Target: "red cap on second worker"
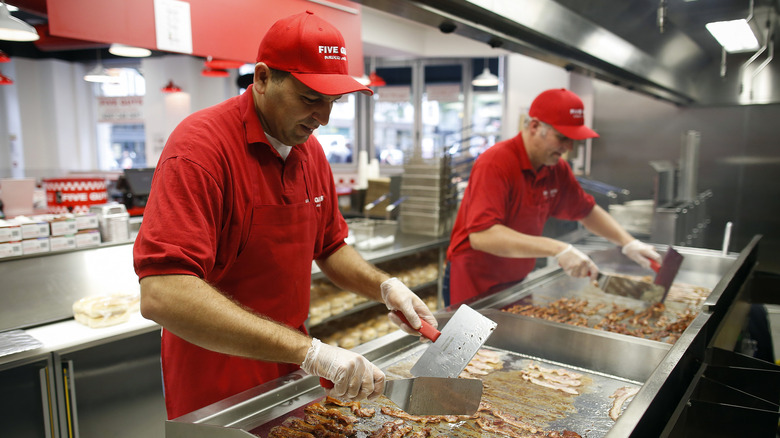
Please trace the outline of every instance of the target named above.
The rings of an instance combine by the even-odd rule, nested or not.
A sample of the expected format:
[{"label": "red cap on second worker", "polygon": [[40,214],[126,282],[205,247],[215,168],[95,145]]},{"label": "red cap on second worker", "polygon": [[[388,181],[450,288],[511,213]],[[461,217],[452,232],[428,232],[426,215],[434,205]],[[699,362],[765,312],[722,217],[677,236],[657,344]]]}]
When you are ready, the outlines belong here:
[{"label": "red cap on second worker", "polygon": [[595,131],[584,125],[584,106],[582,100],[574,93],[565,89],[551,89],[543,92],[534,99],[529,110],[529,116],[548,124],[562,134],[574,140],[582,140],[599,136]]}]

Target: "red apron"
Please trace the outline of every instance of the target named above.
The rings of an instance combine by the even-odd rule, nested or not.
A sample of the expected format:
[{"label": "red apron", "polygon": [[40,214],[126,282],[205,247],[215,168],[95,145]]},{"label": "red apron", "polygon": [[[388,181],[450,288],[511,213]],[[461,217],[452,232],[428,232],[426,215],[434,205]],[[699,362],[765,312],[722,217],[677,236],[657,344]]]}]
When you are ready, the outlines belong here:
[{"label": "red apron", "polygon": [[[250,235],[233,265],[225,276],[214,285],[217,289],[258,313],[304,332],[304,322],[308,316],[311,273],[319,211],[314,206],[306,162],[297,160],[302,154],[291,153],[285,165],[283,197],[295,198],[304,185],[306,189],[305,202],[277,205],[253,205]],[[167,413],[170,420],[238,393],[297,370],[298,365],[265,362],[221,354],[198,347],[163,329],[162,356]],[[257,181],[254,187],[260,187],[261,181]]]}]

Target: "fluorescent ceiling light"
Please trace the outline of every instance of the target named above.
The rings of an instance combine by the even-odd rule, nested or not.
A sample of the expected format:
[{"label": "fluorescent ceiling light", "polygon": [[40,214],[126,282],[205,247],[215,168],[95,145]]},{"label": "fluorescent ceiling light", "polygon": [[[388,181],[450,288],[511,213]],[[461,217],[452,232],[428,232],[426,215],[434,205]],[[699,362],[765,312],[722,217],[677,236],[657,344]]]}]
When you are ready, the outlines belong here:
[{"label": "fluorescent ceiling light", "polygon": [[9,11],[4,1],[3,1],[0,10],[0,40],[13,41],[20,41],[24,42],[31,41],[35,41],[40,38],[35,28],[31,26],[23,21],[11,16]]},{"label": "fluorescent ceiling light", "polygon": [[734,53],[750,51],[754,51],[759,48],[759,44],[755,36],[746,19],[738,19],[738,20],[714,22],[707,23],[705,27],[728,53]]},{"label": "fluorescent ceiling light", "polygon": [[109,52],[115,56],[130,57],[147,57],[151,55],[151,51],[149,49],[143,48],[124,45],[122,44],[115,43],[110,45]]}]

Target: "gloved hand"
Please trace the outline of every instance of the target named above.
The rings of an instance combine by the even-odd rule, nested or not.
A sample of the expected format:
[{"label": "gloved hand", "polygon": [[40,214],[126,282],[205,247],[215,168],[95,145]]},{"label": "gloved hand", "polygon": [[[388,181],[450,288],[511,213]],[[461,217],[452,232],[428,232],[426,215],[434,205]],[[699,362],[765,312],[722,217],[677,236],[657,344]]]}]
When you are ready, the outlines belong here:
[{"label": "gloved hand", "polygon": [[646,269],[650,269],[650,259],[654,260],[659,263],[661,262],[662,258],[653,248],[653,247],[638,240],[635,239],[622,247],[622,253],[634,261],[642,267]]},{"label": "gloved hand", "polygon": [[411,325],[411,327],[404,322],[391,311],[388,315],[391,321],[398,326],[405,332],[412,335],[419,335],[418,331],[413,328],[421,328],[420,317],[434,327],[438,326],[437,321],[425,303],[399,280],[394,277],[387,280],[381,284],[381,296],[388,309],[401,311]]},{"label": "gloved hand", "polygon": [[586,255],[569,244],[564,250],[555,255],[557,261],[567,275],[578,278],[586,277],[590,277],[595,281],[598,275],[599,270],[595,263]]},{"label": "gloved hand", "polygon": [[358,400],[366,398],[373,399],[382,394],[384,390],[385,374],[377,367],[361,355],[345,349],[328,345],[323,343],[314,337],[312,343],[301,366],[304,371],[310,374],[326,378],[333,383],[333,388],[327,391],[330,396],[342,399]]}]

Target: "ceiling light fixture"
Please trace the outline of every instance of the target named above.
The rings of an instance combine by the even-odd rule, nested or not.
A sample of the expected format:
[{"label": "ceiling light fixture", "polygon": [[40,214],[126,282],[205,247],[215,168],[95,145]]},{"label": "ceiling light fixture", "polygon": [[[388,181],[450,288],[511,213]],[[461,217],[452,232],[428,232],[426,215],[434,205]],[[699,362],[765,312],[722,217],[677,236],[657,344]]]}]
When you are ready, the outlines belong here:
[{"label": "ceiling light fixture", "polygon": [[0,73],[0,85],[10,85],[14,83],[14,81],[10,78]]},{"label": "ceiling light fixture", "polygon": [[28,42],[29,41],[35,41],[40,38],[35,28],[21,20],[11,16],[5,1],[2,1],[2,7],[0,7],[0,40]]},{"label": "ceiling light fixture", "polygon": [[495,75],[490,72],[488,61],[489,60],[485,59],[483,71],[478,76],[474,77],[472,81],[472,85],[478,87],[491,87],[499,85],[499,78]]},{"label": "ceiling light fixture", "polygon": [[172,93],[181,92],[182,90],[179,86],[175,85],[171,79],[161,90],[162,92],[167,93]]},{"label": "ceiling light fixture", "polygon": [[724,49],[727,53],[737,53],[757,50],[760,47],[757,39],[746,19],[737,19],[739,20],[724,21],[707,23],[705,27],[713,36]]},{"label": "ceiling light fixture", "polygon": [[122,44],[116,43],[112,43],[108,51],[112,54],[116,56],[129,57],[147,57],[151,55],[151,50],[145,48],[130,46]]},{"label": "ceiling light fixture", "polygon": [[84,80],[89,82],[104,83],[114,83],[118,82],[118,78],[116,75],[112,75],[108,70],[103,67],[100,56],[100,52],[98,49],[97,54],[97,65],[86,73],[83,78]]},{"label": "ceiling light fixture", "polygon": [[371,87],[375,87],[386,86],[387,85],[385,80],[375,72],[373,72],[369,74],[368,79],[369,77],[369,82],[367,86]]},{"label": "ceiling light fixture", "polygon": [[201,75],[207,77],[226,77],[230,76],[230,74],[227,70],[221,69],[212,69],[207,67],[202,70]]}]

